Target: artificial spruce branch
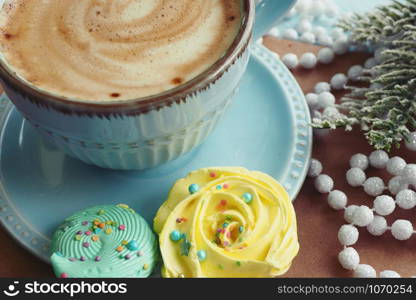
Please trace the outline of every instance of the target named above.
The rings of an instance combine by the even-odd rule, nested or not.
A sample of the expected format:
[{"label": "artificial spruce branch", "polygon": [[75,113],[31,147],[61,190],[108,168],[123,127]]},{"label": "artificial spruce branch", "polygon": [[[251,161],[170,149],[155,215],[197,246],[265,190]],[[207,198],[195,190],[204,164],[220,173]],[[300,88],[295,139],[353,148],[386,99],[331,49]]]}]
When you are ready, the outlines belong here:
[{"label": "artificial spruce branch", "polygon": [[[341,103],[337,107],[338,111],[330,110],[318,115],[313,121],[313,126],[317,128],[333,128],[343,127],[349,130],[355,125],[359,125],[371,145],[378,149],[390,150],[392,146],[399,146],[401,141],[408,138],[409,132],[416,130],[416,0],[407,0],[403,1],[395,1],[390,5],[378,7],[374,12],[362,15],[357,14],[349,19],[342,20],[338,26],[351,34],[351,39],[354,44],[366,46],[377,50],[376,57],[379,63],[371,69],[366,69],[358,80],[360,81],[360,87],[348,86],[349,93],[341,99]],[[362,87],[363,83],[369,87]]]}]

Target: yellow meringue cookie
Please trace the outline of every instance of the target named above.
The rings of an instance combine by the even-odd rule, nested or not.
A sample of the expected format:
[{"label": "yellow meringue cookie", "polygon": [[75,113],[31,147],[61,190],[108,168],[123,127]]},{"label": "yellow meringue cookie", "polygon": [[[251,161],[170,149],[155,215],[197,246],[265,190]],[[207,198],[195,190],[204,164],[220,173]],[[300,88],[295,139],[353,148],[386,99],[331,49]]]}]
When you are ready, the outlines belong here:
[{"label": "yellow meringue cookie", "polygon": [[166,202],[161,206],[154,220],[154,229],[159,234],[160,248],[164,263],[162,271],[163,277],[273,277],[286,273],[299,249],[296,218],[293,206],[285,189],[275,180],[266,174],[237,167],[220,167],[197,170],[175,183]]}]

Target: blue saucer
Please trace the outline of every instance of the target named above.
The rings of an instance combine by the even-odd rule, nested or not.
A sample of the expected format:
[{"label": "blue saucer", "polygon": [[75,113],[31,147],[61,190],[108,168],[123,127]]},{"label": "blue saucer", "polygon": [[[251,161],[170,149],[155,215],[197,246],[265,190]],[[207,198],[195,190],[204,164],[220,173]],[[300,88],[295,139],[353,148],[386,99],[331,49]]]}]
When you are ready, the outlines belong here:
[{"label": "blue saucer", "polygon": [[113,171],[87,165],[64,154],[51,145],[45,143],[30,124],[22,118],[5,96],[0,96],[0,150],[0,220],[13,237],[31,252],[45,261],[49,262],[49,246],[50,238],[57,225],[68,216],[79,210],[99,204],[126,203],[136,210],[151,224],[156,211],[166,198],[170,188],[175,181],[195,169],[212,166],[242,166],[252,170],[263,171],[278,179],[286,188],[293,200],[304,181],[311,153],[312,135],[309,112],[301,90],[289,71],[266,49],[260,46],[254,46],[250,63],[239,92],[234,102],[217,128],[204,144],[184,157],[163,166],[145,171]]}]

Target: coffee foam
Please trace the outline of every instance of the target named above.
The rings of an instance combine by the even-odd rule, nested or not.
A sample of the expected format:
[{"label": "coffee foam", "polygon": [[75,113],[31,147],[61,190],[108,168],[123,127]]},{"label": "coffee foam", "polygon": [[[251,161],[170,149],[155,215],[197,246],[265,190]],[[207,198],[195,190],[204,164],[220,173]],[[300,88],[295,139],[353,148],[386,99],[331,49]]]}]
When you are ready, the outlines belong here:
[{"label": "coffee foam", "polygon": [[241,26],[241,0],[77,0],[6,0],[0,15],[0,48],[7,62],[17,74],[38,87],[51,93],[70,98],[93,101],[134,99],[164,92],[190,80],[201,73],[223,56],[234,40]]}]

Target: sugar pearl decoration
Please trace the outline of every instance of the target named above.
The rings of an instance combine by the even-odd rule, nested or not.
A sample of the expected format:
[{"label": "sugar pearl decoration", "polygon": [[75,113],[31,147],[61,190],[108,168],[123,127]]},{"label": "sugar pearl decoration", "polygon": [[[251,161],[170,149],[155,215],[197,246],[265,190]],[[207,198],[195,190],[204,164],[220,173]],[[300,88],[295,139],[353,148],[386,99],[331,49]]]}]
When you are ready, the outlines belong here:
[{"label": "sugar pearl decoration", "polygon": [[386,166],[388,172],[392,175],[396,175],[396,176],[401,174],[403,170],[406,166],[406,161],[400,157],[398,157],[397,156],[389,159]]},{"label": "sugar pearl decoration", "polygon": [[303,19],[298,23],[297,28],[296,26],[298,32],[301,33],[310,32],[312,29],[312,25],[310,21],[306,19]]},{"label": "sugar pearl decoration", "polygon": [[353,187],[355,187],[362,186],[364,183],[366,179],[366,175],[362,169],[358,168],[352,168],[346,172],[346,179],[349,185]]},{"label": "sugar pearl decoration", "polygon": [[326,47],[319,50],[318,55],[318,61],[323,64],[330,64],[334,59],[335,55],[332,49]]},{"label": "sugar pearl decoration", "polygon": [[391,232],[394,237],[399,240],[406,240],[410,238],[412,236],[413,232],[413,227],[411,223],[409,221],[405,220],[397,220],[392,224],[391,228]]},{"label": "sugar pearl decoration", "polygon": [[384,217],[376,215],[371,223],[367,226],[367,230],[371,235],[376,236],[380,236],[384,234],[388,227],[386,219]]},{"label": "sugar pearl decoration", "polygon": [[406,141],[405,139],[405,144],[406,148],[412,151],[416,151],[416,132],[413,132],[408,135],[408,139]]},{"label": "sugar pearl decoration", "polygon": [[345,193],[341,191],[337,190],[334,190],[330,192],[328,196],[328,202],[329,206],[335,210],[340,210],[345,208],[347,204],[347,197]]},{"label": "sugar pearl decoration", "polygon": [[395,199],[398,206],[403,209],[411,209],[415,207],[416,205],[416,192],[415,192],[412,190],[408,189],[404,189],[397,194]]},{"label": "sugar pearl decoration", "polygon": [[[408,164],[403,170],[401,175],[405,183],[412,184],[416,186],[416,164]],[[318,100],[319,102],[319,99]]]},{"label": "sugar pearl decoration", "polygon": [[283,63],[290,69],[295,69],[298,65],[298,58],[295,54],[291,53],[287,53],[289,54],[285,54],[282,58]]},{"label": "sugar pearl decoration", "polygon": [[325,174],[320,174],[315,180],[315,188],[321,193],[329,193],[333,188],[334,184],[333,179],[329,176]]},{"label": "sugar pearl decoration", "polygon": [[353,276],[356,278],[374,278],[376,277],[376,273],[375,269],[371,266],[366,264],[359,264],[354,270]]},{"label": "sugar pearl decoration", "polygon": [[357,205],[351,205],[347,207],[344,212],[344,219],[349,223],[353,223],[353,215],[355,211],[358,207]]},{"label": "sugar pearl decoration", "polygon": [[317,36],[317,43],[324,46],[332,46],[333,44],[333,39],[326,33],[322,33],[318,35]]},{"label": "sugar pearl decoration", "polygon": [[358,241],[359,235],[358,229],[354,226],[350,224],[345,224],[340,227],[340,228],[338,232],[338,239],[342,246],[349,246],[354,244]]},{"label": "sugar pearl decoration", "polygon": [[373,203],[375,212],[380,215],[382,216],[386,216],[390,214],[394,211],[395,207],[395,203],[394,199],[390,196],[387,195],[377,196]]},{"label": "sugar pearl decoration", "polygon": [[324,109],[331,106],[334,106],[336,101],[335,97],[332,93],[328,92],[324,92],[318,95],[318,107],[322,109]]},{"label": "sugar pearl decoration", "polygon": [[378,150],[374,151],[370,154],[369,159],[370,165],[376,168],[380,169],[385,168],[389,160],[388,154],[385,151],[381,150]]},{"label": "sugar pearl decoration", "polygon": [[352,215],[352,221],[353,224],[358,226],[363,227],[368,225],[373,221],[374,217],[373,211],[368,207],[364,205],[362,205],[357,207],[354,211]]},{"label": "sugar pearl decoration", "polygon": [[317,63],[317,59],[315,55],[313,53],[309,52],[302,55],[299,62],[302,67],[307,69],[311,69],[315,67]]},{"label": "sugar pearl decoration", "polygon": [[336,40],[343,39],[345,38],[345,34],[343,30],[340,28],[336,28],[332,29],[332,30],[330,34],[332,38]]},{"label": "sugar pearl decoration", "polygon": [[354,155],[353,155],[350,160],[350,164],[351,168],[359,168],[363,170],[365,170],[368,168],[369,162],[367,156],[363,154],[359,153]]},{"label": "sugar pearl decoration", "polygon": [[363,70],[362,66],[358,65],[353,65],[348,71],[348,75],[349,79],[353,80],[357,80],[362,74]]},{"label": "sugar pearl decoration", "polygon": [[399,278],[401,277],[400,274],[394,271],[390,270],[385,270],[381,272],[380,273],[380,278]]},{"label": "sugar pearl decoration", "polygon": [[322,26],[315,26],[312,28],[312,32],[317,36],[323,34],[327,34],[327,30]]},{"label": "sugar pearl decoration", "polygon": [[329,92],[331,89],[331,87],[329,83],[325,82],[320,82],[316,84],[314,88],[315,93],[319,95],[320,94],[324,92]]},{"label": "sugar pearl decoration", "polygon": [[305,32],[300,36],[299,41],[310,44],[314,44],[316,41],[316,36],[311,32]]},{"label": "sugar pearl decoration", "polygon": [[268,35],[275,37],[279,37],[280,33],[278,28],[277,27],[273,27],[268,33]]},{"label": "sugar pearl decoration", "polygon": [[283,38],[289,40],[297,40],[299,37],[298,32],[295,30],[291,28],[289,28],[285,30],[282,35]]},{"label": "sugar pearl decoration", "polygon": [[335,75],[331,78],[331,87],[336,90],[340,90],[344,88],[348,80],[348,78],[344,75],[346,74],[339,73]]},{"label": "sugar pearl decoration", "polygon": [[308,172],[308,176],[314,178],[320,175],[322,171],[323,168],[321,162],[315,159],[312,159],[310,163],[309,171]]},{"label": "sugar pearl decoration", "polygon": [[376,62],[375,58],[371,58],[367,59],[364,65],[364,66],[366,69],[370,69],[377,65],[377,60]]},{"label": "sugar pearl decoration", "polygon": [[385,188],[384,183],[382,179],[378,177],[369,177],[364,183],[364,190],[368,195],[373,196],[378,196],[382,194]]},{"label": "sugar pearl decoration", "polygon": [[343,37],[341,37],[334,42],[333,47],[334,52],[338,55],[342,55],[346,53],[348,51],[348,47],[349,47],[347,39]]},{"label": "sugar pearl decoration", "polygon": [[354,270],[358,265],[360,261],[360,258],[358,253],[355,249],[351,247],[348,247],[344,249],[338,254],[338,259],[341,265],[344,269],[350,270]]},{"label": "sugar pearl decoration", "polygon": [[400,176],[395,176],[389,180],[388,187],[388,189],[392,195],[395,195],[401,191],[406,189],[410,186],[408,184],[404,182],[402,177]]},{"label": "sugar pearl decoration", "polygon": [[315,109],[318,105],[318,95],[314,93],[308,93],[305,97],[307,103],[310,109]]}]

